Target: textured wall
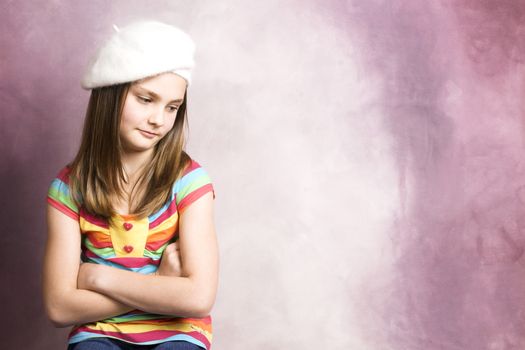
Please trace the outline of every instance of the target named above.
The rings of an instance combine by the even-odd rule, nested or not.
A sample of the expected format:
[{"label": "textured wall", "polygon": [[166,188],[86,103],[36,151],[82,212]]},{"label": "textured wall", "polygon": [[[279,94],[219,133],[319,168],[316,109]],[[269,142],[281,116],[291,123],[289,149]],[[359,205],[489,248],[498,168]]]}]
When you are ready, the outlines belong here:
[{"label": "textured wall", "polygon": [[449,349],[486,350],[524,349],[525,271],[523,252],[525,241],[524,82],[525,0],[453,0],[431,1],[392,0],[184,1],[93,1],[78,2],[58,1],[3,1],[0,13],[0,149],[1,201],[2,305],[0,348],[51,349],[65,348],[66,329],[54,329],[44,315],[40,293],[40,274],[45,236],[45,195],[52,177],[76,152],[88,95],[78,84],[94,45],[112,32],[111,24],[122,25],[143,16],[175,24],[189,32],[197,43],[197,65],[189,94],[190,154],[208,169],[217,192],[216,217],[221,253],[221,280],[214,312],[214,349],[350,349],[391,350]]}]

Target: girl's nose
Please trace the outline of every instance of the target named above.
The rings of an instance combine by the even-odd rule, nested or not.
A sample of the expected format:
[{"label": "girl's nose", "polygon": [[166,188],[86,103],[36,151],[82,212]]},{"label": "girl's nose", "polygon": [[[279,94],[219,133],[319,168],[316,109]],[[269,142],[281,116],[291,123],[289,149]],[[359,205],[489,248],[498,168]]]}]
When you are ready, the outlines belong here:
[{"label": "girl's nose", "polygon": [[163,125],[164,123],[164,113],[163,109],[159,109],[152,112],[149,119],[149,123],[157,125]]}]

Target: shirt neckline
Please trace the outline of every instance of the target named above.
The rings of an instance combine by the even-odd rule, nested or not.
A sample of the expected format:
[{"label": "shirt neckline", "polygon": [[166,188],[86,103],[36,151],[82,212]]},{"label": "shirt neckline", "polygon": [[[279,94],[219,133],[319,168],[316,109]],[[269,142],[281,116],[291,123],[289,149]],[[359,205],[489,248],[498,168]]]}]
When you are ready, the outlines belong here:
[{"label": "shirt neckline", "polygon": [[116,215],[126,220],[131,220],[136,219],[136,215],[134,214],[124,214],[116,213]]}]

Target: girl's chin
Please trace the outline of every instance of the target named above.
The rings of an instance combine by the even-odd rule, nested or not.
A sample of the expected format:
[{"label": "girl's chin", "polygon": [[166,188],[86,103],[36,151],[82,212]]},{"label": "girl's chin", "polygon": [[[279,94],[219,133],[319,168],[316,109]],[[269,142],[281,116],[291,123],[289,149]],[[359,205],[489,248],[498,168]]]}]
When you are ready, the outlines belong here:
[{"label": "girl's chin", "polygon": [[133,153],[150,152],[154,149],[155,143],[151,142],[148,143],[146,142],[137,143],[139,142],[135,143],[126,145],[128,146],[123,147],[124,152],[129,153]]}]

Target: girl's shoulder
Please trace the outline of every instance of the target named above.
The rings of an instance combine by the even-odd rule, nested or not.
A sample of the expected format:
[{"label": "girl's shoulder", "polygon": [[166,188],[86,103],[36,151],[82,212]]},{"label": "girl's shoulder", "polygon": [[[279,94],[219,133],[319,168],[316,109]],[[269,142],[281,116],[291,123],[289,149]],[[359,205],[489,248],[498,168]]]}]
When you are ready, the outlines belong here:
[{"label": "girl's shoulder", "polygon": [[192,158],[190,158],[188,163],[185,168],[185,169],[182,174],[182,176],[184,176],[194,170],[200,168],[202,168],[201,164],[194,159]]},{"label": "girl's shoulder", "polygon": [[191,157],[190,161],[183,172],[181,177],[176,181],[173,187],[173,193],[176,200],[177,209],[180,212],[196,200],[208,192],[212,192],[215,200],[215,190],[210,176],[205,168],[201,165],[202,164]]},{"label": "girl's shoulder", "polygon": [[60,168],[60,169],[57,173],[54,180],[58,180],[57,179],[63,182],[67,185],[69,185],[69,176],[71,172],[71,169],[69,164],[66,164],[64,167]]},{"label": "girl's shoulder", "polygon": [[79,210],[78,205],[73,199],[70,192],[70,176],[71,169],[68,164],[59,170],[55,177],[52,179],[47,192],[47,203],[71,217],[78,220]]}]

